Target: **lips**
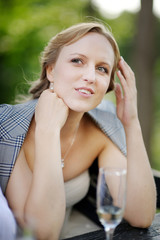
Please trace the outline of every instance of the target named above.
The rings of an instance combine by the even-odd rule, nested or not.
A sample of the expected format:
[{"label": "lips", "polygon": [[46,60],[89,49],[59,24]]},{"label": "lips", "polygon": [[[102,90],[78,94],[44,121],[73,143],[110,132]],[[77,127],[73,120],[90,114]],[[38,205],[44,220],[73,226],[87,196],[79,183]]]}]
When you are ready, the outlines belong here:
[{"label": "lips", "polygon": [[78,91],[84,94],[89,95],[94,94],[94,90],[90,88],[82,87],[80,88],[76,88],[76,91]]}]

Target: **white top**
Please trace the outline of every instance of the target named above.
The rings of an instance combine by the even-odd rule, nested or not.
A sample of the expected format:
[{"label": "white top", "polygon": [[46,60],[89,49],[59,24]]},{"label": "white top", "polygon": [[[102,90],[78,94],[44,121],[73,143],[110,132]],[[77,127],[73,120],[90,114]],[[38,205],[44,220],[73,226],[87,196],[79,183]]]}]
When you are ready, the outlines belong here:
[{"label": "white top", "polygon": [[61,238],[65,238],[65,232],[68,231],[68,222],[71,214],[71,210],[73,206],[74,205],[84,198],[88,191],[90,182],[90,178],[89,175],[88,170],[87,170],[75,178],[65,182],[65,186],[66,204],[66,213],[64,223],[61,234]]},{"label": "white top", "polygon": [[88,170],[78,176],[64,183],[65,187],[66,203],[66,207],[68,208],[71,207],[84,198],[88,191],[90,182],[90,178],[89,175]]}]

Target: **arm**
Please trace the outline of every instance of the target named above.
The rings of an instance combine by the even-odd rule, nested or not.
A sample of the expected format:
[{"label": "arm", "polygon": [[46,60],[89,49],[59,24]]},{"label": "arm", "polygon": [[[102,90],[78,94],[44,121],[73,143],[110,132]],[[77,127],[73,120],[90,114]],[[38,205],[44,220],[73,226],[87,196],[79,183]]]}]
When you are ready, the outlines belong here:
[{"label": "arm", "polygon": [[119,84],[116,85],[116,89],[115,91],[116,95],[117,107],[117,115],[123,124],[126,136],[127,152],[127,202],[125,216],[128,221],[134,226],[143,227],[148,227],[151,223],[153,219],[155,213],[156,205],[156,193],[154,181],[149,161],[144,144],[142,135],[141,128],[138,117],[137,108],[137,93],[134,74],[131,69],[125,61],[122,58],[119,63],[119,70],[117,74],[120,80],[123,90],[124,94],[123,95]]},{"label": "arm", "polygon": [[36,109],[35,116],[36,125],[35,132],[35,158],[32,181],[30,189],[25,206],[25,221],[28,225],[33,224],[34,231],[38,239],[58,239],[59,234],[63,223],[65,212],[65,201],[64,184],[61,165],[60,138],[60,130],[64,123],[67,117],[68,109],[65,105],[62,100],[58,98],[55,94],[48,90],[43,92],[40,98]]},{"label": "arm", "polygon": [[137,108],[137,94],[134,75],[132,71],[125,61],[121,60],[119,64],[119,70],[117,74],[120,80],[123,90],[123,95],[119,84],[117,84],[115,89],[117,106],[117,116],[121,121],[125,130],[127,150],[127,160],[125,157],[115,145],[109,140],[107,140],[106,145],[101,153],[99,157],[99,166],[120,167],[127,168],[127,194],[126,207],[124,217],[132,226],[141,227],[148,227],[152,222],[155,213],[156,205],[156,193],[154,181],[149,161],[144,144],[140,124],[138,119]]}]

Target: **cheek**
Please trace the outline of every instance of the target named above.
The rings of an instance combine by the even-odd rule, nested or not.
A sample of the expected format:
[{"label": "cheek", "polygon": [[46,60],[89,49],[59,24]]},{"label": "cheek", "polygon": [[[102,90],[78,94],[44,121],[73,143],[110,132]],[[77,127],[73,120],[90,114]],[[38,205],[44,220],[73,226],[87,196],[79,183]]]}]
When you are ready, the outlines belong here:
[{"label": "cheek", "polygon": [[101,92],[105,94],[108,89],[110,84],[110,80],[108,79],[106,80],[105,78],[105,81],[101,82]]},{"label": "cheek", "polygon": [[76,75],[73,70],[66,66],[63,66],[63,70],[62,68],[57,69],[57,71],[55,73],[55,81],[59,82],[58,83],[58,84],[62,83],[64,84],[68,82],[71,82],[74,78]]},{"label": "cheek", "polygon": [[71,85],[71,77],[66,74],[64,73],[66,72],[61,71],[61,73],[55,75],[54,84],[54,90],[60,98],[64,99],[69,93]]}]

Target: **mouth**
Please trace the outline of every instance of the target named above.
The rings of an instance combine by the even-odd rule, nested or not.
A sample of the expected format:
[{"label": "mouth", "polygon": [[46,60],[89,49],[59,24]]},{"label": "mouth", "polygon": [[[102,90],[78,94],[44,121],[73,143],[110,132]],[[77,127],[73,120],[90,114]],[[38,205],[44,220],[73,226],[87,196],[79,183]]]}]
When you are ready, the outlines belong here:
[{"label": "mouth", "polygon": [[94,94],[94,93],[93,89],[88,88],[84,87],[85,88],[81,87],[83,88],[76,88],[76,92],[77,91],[81,93],[86,95],[90,95]]}]

